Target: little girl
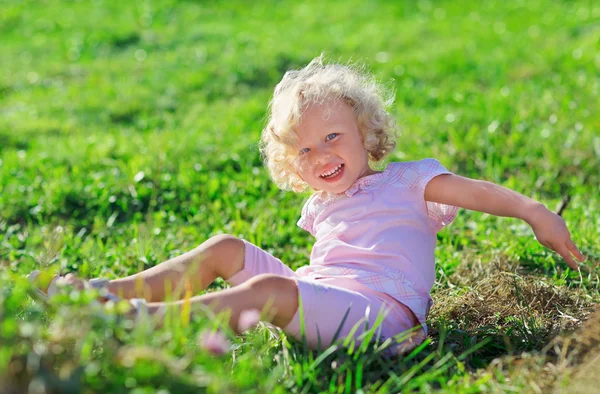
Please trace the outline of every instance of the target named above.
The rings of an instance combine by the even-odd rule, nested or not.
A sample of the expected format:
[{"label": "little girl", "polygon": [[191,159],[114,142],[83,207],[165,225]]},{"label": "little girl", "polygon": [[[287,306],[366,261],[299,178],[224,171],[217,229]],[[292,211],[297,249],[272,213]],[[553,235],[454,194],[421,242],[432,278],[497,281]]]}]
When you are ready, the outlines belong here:
[{"label": "little girl", "polygon": [[[169,307],[181,308],[184,300],[164,303],[166,288],[175,289],[175,296],[182,297],[184,281],[194,294],[204,289],[218,276],[229,282],[232,288],[191,298],[192,310],[207,306],[215,312],[230,311],[229,325],[237,331],[240,313],[254,308],[264,312],[263,318],[297,339],[302,339],[301,325],[309,345],[314,348],[330,345],[340,327],[337,338],[358,337],[367,327],[373,327],[379,313],[386,315],[376,331],[381,338],[391,338],[410,329],[414,331],[413,344],[424,340],[427,332],[426,320],[431,303],[430,292],[435,280],[434,250],[437,232],[453,220],[459,207],[496,215],[520,218],[530,224],[539,242],[560,254],[574,270],[578,266],[571,253],[581,262],[584,258],[572,241],[564,220],[541,204],[520,194],[488,182],[473,180],[452,174],[435,159],[391,163],[382,171],[374,171],[369,163],[381,161],[395,148],[395,123],[386,108],[393,100],[384,100],[380,88],[373,78],[349,66],[325,64],[320,56],[300,71],[288,71],[276,87],[270,106],[270,118],[263,132],[260,147],[270,174],[279,187],[299,192],[309,188],[315,192],[304,205],[298,225],[316,238],[309,265],[294,271],[275,257],[249,242],[230,235],[215,236],[191,251],[140,273],[106,283],[109,292],[128,299],[143,297],[151,314]],[[65,281],[82,288],[84,282],[69,274]]]}]

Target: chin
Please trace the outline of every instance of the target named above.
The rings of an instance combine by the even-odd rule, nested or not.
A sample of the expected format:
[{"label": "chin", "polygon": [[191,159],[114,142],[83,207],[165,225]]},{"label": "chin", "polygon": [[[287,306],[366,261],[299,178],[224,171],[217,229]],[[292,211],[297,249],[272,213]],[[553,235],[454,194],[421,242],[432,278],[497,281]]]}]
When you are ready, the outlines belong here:
[{"label": "chin", "polygon": [[347,190],[349,189],[350,185],[340,185],[332,186],[326,185],[320,190],[323,190],[330,193],[338,194],[343,193]]}]

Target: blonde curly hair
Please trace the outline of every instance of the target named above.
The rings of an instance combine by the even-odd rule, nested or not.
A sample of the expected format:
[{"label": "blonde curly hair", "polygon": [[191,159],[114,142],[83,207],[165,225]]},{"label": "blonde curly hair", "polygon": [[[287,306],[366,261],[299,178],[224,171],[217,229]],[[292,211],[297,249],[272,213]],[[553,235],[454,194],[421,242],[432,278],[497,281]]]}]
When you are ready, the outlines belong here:
[{"label": "blonde curly hair", "polygon": [[275,88],[273,97],[269,104],[270,111],[267,125],[263,130],[259,146],[262,157],[273,181],[283,190],[304,191],[308,185],[298,176],[295,165],[298,154],[296,128],[304,111],[309,105],[323,103],[328,100],[342,100],[353,108],[365,148],[371,162],[378,162],[392,152],[395,147],[396,127],[395,120],[386,110],[394,102],[394,92],[377,83],[372,75],[364,72],[364,68],[355,65],[323,64],[324,55],[322,54],[300,70],[291,70],[286,73],[281,81]]}]

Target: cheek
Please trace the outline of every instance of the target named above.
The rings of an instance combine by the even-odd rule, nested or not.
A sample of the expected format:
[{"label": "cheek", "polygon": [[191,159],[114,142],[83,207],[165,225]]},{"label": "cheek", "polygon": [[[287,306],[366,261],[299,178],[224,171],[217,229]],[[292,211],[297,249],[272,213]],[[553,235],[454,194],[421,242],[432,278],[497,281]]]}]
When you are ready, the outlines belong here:
[{"label": "cheek", "polygon": [[344,144],[343,147],[341,145],[342,151],[347,155],[345,156],[350,156],[354,158],[358,158],[362,155],[367,155],[366,150],[364,146],[360,140],[356,141],[352,141],[351,143]]},{"label": "cheek", "polygon": [[307,180],[311,178],[311,169],[310,165],[306,162],[305,162],[300,165],[296,167],[296,173],[302,180],[306,182]]}]

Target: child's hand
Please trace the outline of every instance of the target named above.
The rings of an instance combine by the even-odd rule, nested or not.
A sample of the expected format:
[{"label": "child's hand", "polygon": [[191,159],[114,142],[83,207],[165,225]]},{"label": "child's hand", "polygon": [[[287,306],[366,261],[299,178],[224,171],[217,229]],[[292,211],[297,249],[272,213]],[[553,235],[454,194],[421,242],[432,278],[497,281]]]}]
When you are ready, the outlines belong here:
[{"label": "child's hand", "polygon": [[569,231],[563,218],[542,206],[532,215],[532,219],[529,222],[539,243],[546,247],[555,251],[564,259],[571,268],[578,270],[578,264],[571,254],[573,254],[581,263],[586,259],[573,242]]}]

